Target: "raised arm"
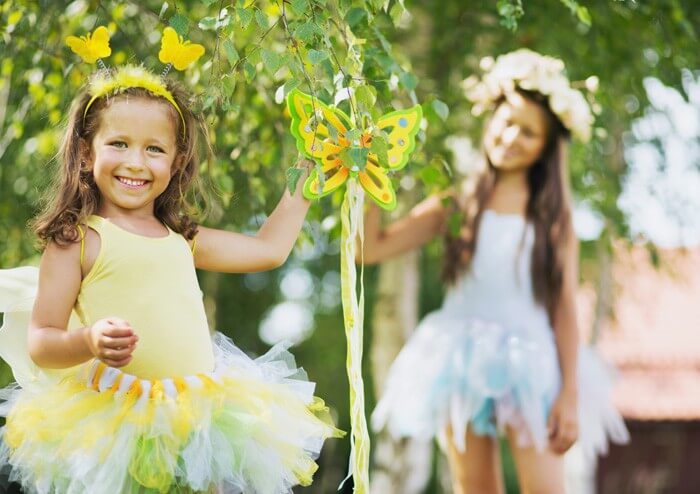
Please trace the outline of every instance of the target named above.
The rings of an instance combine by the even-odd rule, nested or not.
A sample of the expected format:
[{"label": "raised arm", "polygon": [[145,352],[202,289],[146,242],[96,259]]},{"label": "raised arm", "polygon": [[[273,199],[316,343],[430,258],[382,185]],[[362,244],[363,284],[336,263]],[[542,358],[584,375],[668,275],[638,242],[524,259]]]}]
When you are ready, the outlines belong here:
[{"label": "raised arm", "polygon": [[448,213],[442,202],[442,197],[436,195],[426,199],[414,207],[407,215],[382,229],[381,223],[380,210],[373,202],[370,206],[365,218],[364,239],[364,264],[374,264],[417,248],[421,246],[436,236],[442,231]]},{"label": "raised arm", "polygon": [[[309,201],[302,196],[303,184],[307,174],[306,171],[298,182],[296,191],[291,195],[287,189],[274,210],[257,233],[253,236],[221,230],[201,227],[196,237],[195,264],[197,268],[219,272],[247,272],[264,271],[278,267],[286,261],[302,228],[304,219],[309,208]],[[303,162],[299,165],[304,165],[309,162]]]}]

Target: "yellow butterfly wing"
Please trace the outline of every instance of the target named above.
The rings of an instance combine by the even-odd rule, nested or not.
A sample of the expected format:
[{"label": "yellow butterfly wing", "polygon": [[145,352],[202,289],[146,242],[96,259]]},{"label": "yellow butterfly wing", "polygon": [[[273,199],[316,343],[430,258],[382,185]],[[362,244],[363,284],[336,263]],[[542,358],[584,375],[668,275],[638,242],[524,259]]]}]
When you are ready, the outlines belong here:
[{"label": "yellow butterfly wing", "polygon": [[[290,92],[287,98],[288,107],[292,120],[291,131],[296,139],[298,149],[309,157],[320,158],[324,149],[316,146],[317,141],[326,141],[340,147],[342,145],[346,134],[350,126],[349,119],[341,110],[329,107],[319,100],[295,89]],[[334,133],[330,132],[329,127],[333,127]],[[314,111],[318,113],[314,119]]]},{"label": "yellow butterfly wing", "polygon": [[[312,170],[304,185],[304,196],[308,199],[317,199],[333,192],[345,184],[350,174],[349,169],[342,164],[342,162],[336,153],[335,155],[331,154],[326,155],[322,160],[321,171],[324,175],[323,187],[321,187],[321,182],[317,168]],[[329,147],[335,147],[338,153],[341,149],[329,143]]]},{"label": "yellow butterfly wing", "polygon": [[[381,117],[377,123],[377,127],[388,134],[388,163],[382,164],[392,170],[397,170],[402,168],[406,165],[411,154],[415,148],[415,139],[420,127],[420,123],[422,118],[422,111],[421,106],[417,105],[408,109],[395,111]],[[376,162],[378,162],[377,156],[371,153],[370,157]]]},{"label": "yellow butterfly wing", "polygon": [[111,49],[109,45],[109,32],[105,26],[99,26],[93,33],[83,37],[70,36],[66,37],[65,42],[71,49],[75,53],[83,59],[86,63],[95,63],[98,59],[108,57],[111,53]]},{"label": "yellow butterfly wing", "polygon": [[163,32],[163,36],[161,42],[161,48],[159,52],[159,59],[162,63],[171,64],[178,70],[183,70],[202,56],[205,50],[202,45],[183,40],[172,27],[166,27]]},{"label": "yellow butterfly wing", "polygon": [[395,208],[396,204],[396,195],[390,180],[385,169],[375,164],[368,160],[364,171],[358,173],[358,178],[360,183],[370,197],[379,205],[384,209],[391,210]]},{"label": "yellow butterfly wing", "polygon": [[[293,90],[287,97],[287,104],[292,120],[290,130],[296,140],[297,148],[308,157],[315,159],[321,165],[321,171],[324,175],[323,187],[317,169],[312,170],[304,185],[304,196],[310,199],[315,199],[332,193],[344,184],[349,176],[349,170],[344,166],[340,156],[341,151],[346,147],[345,136],[350,126],[349,118],[340,110],[329,107],[319,100],[297,90]],[[315,112],[321,118],[314,118]]]}]

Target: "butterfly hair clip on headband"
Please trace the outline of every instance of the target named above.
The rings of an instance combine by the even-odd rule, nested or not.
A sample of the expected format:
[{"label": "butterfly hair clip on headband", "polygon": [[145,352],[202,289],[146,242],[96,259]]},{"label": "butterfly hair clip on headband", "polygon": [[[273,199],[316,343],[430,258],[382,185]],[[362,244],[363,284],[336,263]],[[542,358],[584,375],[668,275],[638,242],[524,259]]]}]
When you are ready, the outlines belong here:
[{"label": "butterfly hair clip on headband", "polygon": [[185,130],[185,120],[182,112],[171,92],[167,88],[165,78],[172,67],[181,71],[187,68],[204,54],[204,46],[182,39],[172,27],[166,27],[163,32],[159,54],[159,60],[166,65],[160,76],[154,74],[142,66],[127,65],[116,68],[111,72],[102,59],[111,55],[111,49],[109,45],[109,33],[106,27],[100,25],[93,32],[81,37],[71,36],[66,37],[66,43],[84,62],[92,64],[96,63],[101,70],[91,78],[88,84],[88,91],[91,97],[87,104],[83,115],[84,119],[93,103],[101,97],[118,94],[129,88],[142,88],[155,96],[164,98],[176,109],[181,118],[183,126],[183,134]]}]

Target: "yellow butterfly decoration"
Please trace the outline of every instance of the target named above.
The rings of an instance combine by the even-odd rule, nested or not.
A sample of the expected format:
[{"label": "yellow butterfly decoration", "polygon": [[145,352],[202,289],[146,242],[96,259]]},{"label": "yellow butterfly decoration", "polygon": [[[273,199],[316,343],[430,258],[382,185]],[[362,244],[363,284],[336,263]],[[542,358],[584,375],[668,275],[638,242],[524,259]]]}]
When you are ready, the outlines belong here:
[{"label": "yellow butterfly decoration", "polygon": [[396,195],[386,171],[404,168],[415,146],[415,139],[423,115],[420,105],[404,110],[394,111],[383,116],[376,122],[376,127],[387,134],[387,152],[383,159],[371,150],[373,137],[370,132],[359,133],[353,130],[348,116],[339,109],[330,107],[315,98],[295,89],[288,94],[287,103],[292,120],[291,127],[299,151],[316,160],[324,177],[320,178],[317,170],[313,170],[304,185],[304,196],[309,199],[317,199],[333,192],[345,184],[350,177],[356,177],[369,196],[384,209],[393,209],[396,205]]},{"label": "yellow butterfly decoration", "polygon": [[205,50],[202,45],[193,43],[186,41],[171,27],[164,28],[159,55],[159,60],[165,64],[172,64],[178,70],[184,70],[203,55]]},{"label": "yellow butterfly decoration", "polygon": [[106,27],[100,26],[95,29],[93,33],[89,33],[85,36],[78,37],[74,36],[68,36],[65,40],[66,44],[70,47],[72,51],[78,55],[87,63],[94,63],[102,58],[108,57],[111,53],[111,49],[109,45],[109,33]]},{"label": "yellow butterfly decoration", "polygon": [[364,196],[362,189],[378,204],[385,209],[393,209],[396,205],[396,195],[387,172],[404,168],[414,148],[422,116],[421,106],[417,105],[408,109],[391,112],[379,118],[372,128],[365,130],[353,128],[350,118],[338,108],[331,107],[313,97],[295,89],[287,95],[287,106],[292,119],[291,132],[295,138],[298,150],[318,163],[305,182],[303,192],[307,199],[316,199],[332,193],[346,184],[340,213],[341,225],[340,247],[341,299],[343,310],[343,319],[347,342],[346,368],[349,382],[350,425],[350,456],[348,477],[353,476],[353,494],[369,494],[369,474],[370,440],[365,414],[364,385],[362,377],[364,302],[363,274],[357,277],[356,267],[357,247],[362,248],[362,230]]}]

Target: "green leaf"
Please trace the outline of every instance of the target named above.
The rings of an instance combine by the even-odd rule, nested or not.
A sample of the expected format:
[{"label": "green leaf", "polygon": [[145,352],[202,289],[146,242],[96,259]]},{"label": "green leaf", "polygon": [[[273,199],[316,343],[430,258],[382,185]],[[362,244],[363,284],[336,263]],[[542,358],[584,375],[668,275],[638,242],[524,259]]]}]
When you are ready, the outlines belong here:
[{"label": "green leaf", "polygon": [[337,143],[339,138],[338,131],[333,125],[329,125],[327,126],[329,134],[333,142]]},{"label": "green leaf", "polygon": [[583,6],[578,6],[576,10],[576,14],[579,20],[584,24],[590,27],[592,22],[590,14],[587,8]]},{"label": "green leaf", "polygon": [[397,25],[401,19],[405,11],[405,7],[399,3],[395,3],[390,9],[389,14],[391,18],[394,25]]},{"label": "green leaf", "polygon": [[432,108],[438,116],[442,121],[446,121],[449,114],[449,107],[442,101],[438,99],[434,99],[431,104]]},{"label": "green leaf", "polygon": [[365,168],[369,152],[369,148],[355,146],[351,146],[344,149],[340,152],[340,158],[345,166],[351,169],[351,171],[363,171]]},{"label": "green leaf", "polygon": [[293,0],[289,3],[294,13],[299,16],[303,15],[307,10],[309,6],[309,0]]},{"label": "green leaf", "polygon": [[298,25],[294,32],[294,36],[300,40],[306,43],[311,43],[313,40],[317,32],[317,29],[313,21],[307,21]]},{"label": "green leaf", "polygon": [[225,96],[230,97],[232,96],[235,90],[236,84],[236,78],[228,74],[221,78],[222,89],[223,89]]},{"label": "green leaf", "polygon": [[427,185],[432,185],[437,183],[441,179],[441,174],[439,170],[431,166],[421,168],[419,175],[420,179]]},{"label": "green leaf", "polygon": [[354,7],[349,10],[345,16],[345,21],[351,29],[358,25],[361,22],[368,17],[368,13],[364,8]]},{"label": "green leaf", "polygon": [[383,136],[379,135],[373,135],[371,143],[371,152],[377,155],[379,161],[381,166],[388,167],[389,162],[388,157],[388,145],[386,140]]},{"label": "green leaf", "polygon": [[328,53],[326,51],[311,49],[308,52],[308,57],[310,62],[314,65],[318,64],[329,57]]},{"label": "green leaf", "polygon": [[181,14],[177,13],[169,19],[169,25],[176,31],[178,35],[183,37],[187,36],[189,29],[189,19],[185,16]]},{"label": "green leaf", "polygon": [[318,188],[319,190],[323,190],[325,185],[325,178],[326,180],[325,174],[322,169],[322,166],[318,162],[314,160],[315,166],[315,170],[317,173],[318,178],[319,182]]},{"label": "green leaf", "polygon": [[406,89],[410,91],[414,90],[417,86],[418,82],[418,78],[413,74],[405,71],[399,74],[399,79],[402,84]]},{"label": "green leaf", "polygon": [[517,29],[518,21],[524,14],[521,0],[498,0],[497,5],[497,9],[502,18],[500,23],[508,29],[514,31]]},{"label": "green leaf", "polygon": [[377,94],[376,89],[372,86],[366,85],[362,85],[357,87],[355,91],[355,97],[358,104],[360,106],[366,111],[372,110],[370,109],[374,107],[377,99]]},{"label": "green leaf", "polygon": [[215,30],[217,27],[217,19],[214,17],[204,17],[199,21],[198,26],[200,29],[205,30]]},{"label": "green leaf", "polygon": [[235,47],[234,43],[230,39],[226,39],[223,43],[223,49],[229,63],[233,66],[240,58],[239,54]]},{"label": "green leaf", "polygon": [[282,61],[282,57],[277,53],[264,47],[261,51],[261,58],[266,70],[268,70],[270,74],[274,74],[281,66]]},{"label": "green leaf", "polygon": [[207,6],[211,5],[217,1],[218,0],[201,0],[203,4],[207,5]]},{"label": "green leaf", "polygon": [[249,9],[238,7],[236,8],[236,13],[240,21],[241,26],[245,29],[249,26],[254,16],[253,12]]},{"label": "green leaf", "polygon": [[[355,146],[359,145],[359,142],[362,136],[362,132],[358,129],[351,129],[346,132],[346,133],[344,137],[349,141],[351,142],[351,145],[355,145]],[[357,140],[357,143],[352,142]]]},{"label": "green leaf", "polygon": [[288,189],[291,195],[296,191],[297,185],[303,173],[303,170],[294,166],[292,166],[286,170],[286,181]]},{"label": "green leaf", "polygon": [[254,66],[249,62],[245,62],[244,65],[244,72],[245,78],[247,83],[251,83],[255,77],[256,73],[256,70]]},{"label": "green leaf", "polygon": [[255,14],[256,23],[259,25],[261,29],[266,29],[269,27],[269,23],[268,19],[266,15],[262,10],[256,9]]},{"label": "green leaf", "polygon": [[213,107],[216,100],[215,96],[211,95],[210,95],[205,98],[203,105],[203,110],[205,111],[210,108]]}]

